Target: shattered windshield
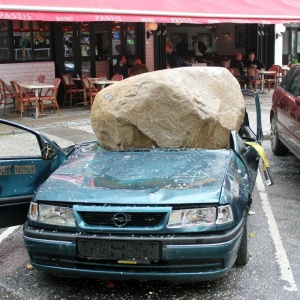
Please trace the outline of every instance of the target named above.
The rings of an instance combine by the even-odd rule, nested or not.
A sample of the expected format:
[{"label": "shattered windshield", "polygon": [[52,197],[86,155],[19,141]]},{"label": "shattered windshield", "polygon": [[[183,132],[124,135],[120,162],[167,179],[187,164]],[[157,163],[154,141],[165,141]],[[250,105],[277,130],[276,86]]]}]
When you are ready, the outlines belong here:
[{"label": "shattered windshield", "polygon": [[60,169],[60,175],[71,177],[75,177],[79,173],[86,181],[88,177],[89,186],[112,189],[145,189],[153,187],[160,188],[187,188],[211,185],[224,176],[225,165],[229,155],[229,151],[225,150],[195,150],[191,149],[187,150],[161,150],[118,151],[83,151],[82,155],[72,161],[65,167]]}]

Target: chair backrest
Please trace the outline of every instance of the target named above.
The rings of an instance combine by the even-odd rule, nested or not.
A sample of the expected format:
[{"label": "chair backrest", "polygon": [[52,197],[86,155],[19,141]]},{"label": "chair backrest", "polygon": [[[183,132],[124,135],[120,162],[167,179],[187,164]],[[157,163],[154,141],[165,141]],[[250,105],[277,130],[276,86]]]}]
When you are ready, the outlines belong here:
[{"label": "chair backrest", "polygon": [[275,74],[276,76],[279,71],[279,66],[276,66],[275,65],[271,66],[268,70],[269,71],[275,71],[276,73]]},{"label": "chair backrest", "polygon": [[39,83],[44,83],[45,79],[45,76],[43,75],[39,75],[37,79]]},{"label": "chair backrest", "polygon": [[59,86],[61,82],[61,79],[60,78],[56,78],[53,80],[54,90],[54,94],[56,95],[58,91]]},{"label": "chair backrest", "polygon": [[272,67],[277,67],[278,71],[278,73],[281,73],[282,75],[283,71],[283,70],[281,66],[277,65],[273,64],[275,65],[272,65]]},{"label": "chair backrest", "polygon": [[6,98],[8,97],[12,98],[13,96],[11,92],[8,87],[4,81],[5,80],[0,79],[0,93],[2,98]]},{"label": "chair backrest", "polygon": [[270,71],[274,71],[277,73],[271,74],[267,74],[266,78],[270,78],[268,79],[272,78],[274,79],[276,78],[278,73],[279,73],[279,67],[274,65],[272,66],[267,70]]},{"label": "chair backrest", "polygon": [[70,75],[66,74],[63,74],[61,75],[63,83],[66,88],[69,88],[74,86],[76,87],[74,80],[72,79]]},{"label": "chair backrest", "polygon": [[81,77],[82,84],[84,89],[89,90],[96,90],[96,88],[92,81],[91,81],[89,77]]},{"label": "chair backrest", "polygon": [[259,79],[259,71],[255,68],[248,68],[247,70],[247,74],[249,78],[253,80],[254,79]]},{"label": "chair backrest", "polygon": [[119,81],[123,80],[123,75],[117,74],[116,74],[112,76],[111,80],[115,81]]},{"label": "chair backrest", "polygon": [[29,98],[29,97],[24,88],[16,81],[10,81],[17,95],[17,98]]},{"label": "chair backrest", "polygon": [[238,69],[234,67],[229,67],[228,69],[232,74],[234,76],[238,78],[239,76],[240,78],[240,73]]}]

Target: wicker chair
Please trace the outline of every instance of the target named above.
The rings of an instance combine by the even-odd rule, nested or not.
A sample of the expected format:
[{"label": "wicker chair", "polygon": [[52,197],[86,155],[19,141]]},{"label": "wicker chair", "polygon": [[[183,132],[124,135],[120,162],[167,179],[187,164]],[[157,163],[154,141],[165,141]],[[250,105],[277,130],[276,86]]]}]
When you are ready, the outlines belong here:
[{"label": "wicker chair", "polygon": [[245,80],[241,78],[241,77],[240,73],[238,69],[234,67],[229,67],[228,69],[232,74],[238,81],[241,87],[243,88],[245,83]]},{"label": "wicker chair", "polygon": [[84,97],[84,91],[83,87],[82,89],[77,87],[74,81],[69,74],[62,74],[62,81],[64,86],[65,92],[63,101],[63,105],[65,105],[65,102],[68,95],[69,95],[70,108],[72,106],[73,98],[73,96],[77,96],[82,95],[80,96]]},{"label": "wicker chair", "polygon": [[259,72],[256,68],[249,68],[247,69],[248,83],[248,87],[249,89],[251,84],[252,85],[255,92],[256,90],[258,85],[260,85],[262,89],[262,85],[264,84],[260,77]]},{"label": "wicker chair", "polygon": [[269,71],[273,71],[277,73],[271,74],[266,75],[265,82],[267,83],[268,87],[268,92],[269,94],[270,90],[272,84],[276,87],[277,87],[278,81],[277,82],[277,77],[279,70],[280,69],[276,66],[272,66],[267,70]]},{"label": "wicker chair", "polygon": [[40,114],[42,118],[44,109],[47,105],[47,103],[50,103],[54,110],[54,114],[57,109],[59,116],[60,114],[60,110],[57,101],[57,94],[59,86],[61,82],[61,79],[59,78],[55,78],[53,81],[54,88],[51,88],[46,91],[45,95],[40,95],[40,100],[39,98],[40,104]]},{"label": "wicker chair", "polygon": [[85,108],[88,98],[90,102],[90,108],[92,108],[93,102],[94,99],[99,90],[97,89],[89,77],[81,77],[82,87],[83,85],[84,91],[84,104],[83,109]]},{"label": "wicker chair", "polygon": [[28,95],[24,88],[17,82],[15,81],[11,81],[11,85],[12,85],[15,91],[16,99],[15,112],[14,116],[16,117],[16,113],[19,108],[20,112],[20,118],[22,121],[23,113],[24,109],[36,109],[38,106],[39,102],[39,98],[35,96],[32,96]]},{"label": "wicker chair", "polygon": [[116,74],[112,76],[111,80],[115,81],[119,81],[123,80],[123,75],[117,74]]},{"label": "wicker chair", "polygon": [[272,67],[276,67],[278,71],[277,70],[276,79],[276,86],[280,85],[280,84],[282,80],[286,74],[288,72],[285,72],[281,66],[277,65],[272,65]]},{"label": "wicker chair", "polygon": [[[44,83],[45,79],[45,76],[43,75],[39,75],[37,79],[38,83]],[[35,96],[35,92],[34,89],[29,90],[31,91],[27,91],[27,94],[30,96]]]},{"label": "wicker chair", "polygon": [[0,81],[0,96],[1,94],[0,105],[2,104],[2,101],[4,106],[3,113],[4,117],[6,113],[6,106],[9,104],[13,104],[14,108],[15,106],[15,101],[17,96],[16,92],[14,92],[10,91],[10,90],[6,84],[1,78]]}]

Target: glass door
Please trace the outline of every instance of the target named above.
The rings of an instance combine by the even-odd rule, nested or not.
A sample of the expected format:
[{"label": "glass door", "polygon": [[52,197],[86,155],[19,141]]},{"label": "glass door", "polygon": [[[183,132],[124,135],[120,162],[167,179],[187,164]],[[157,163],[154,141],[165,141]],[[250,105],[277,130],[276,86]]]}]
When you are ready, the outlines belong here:
[{"label": "glass door", "polygon": [[71,77],[82,76],[91,76],[91,62],[90,39],[90,28],[89,24],[80,23],[66,23],[62,25],[63,37],[63,45],[64,67],[64,73],[68,73]]},{"label": "glass door", "polygon": [[128,67],[131,67],[136,56],[137,51],[136,50],[137,47],[136,42],[136,23],[112,23],[111,26],[111,45],[110,43],[111,51],[111,70],[117,62],[118,57],[120,54],[126,56],[127,60]]}]

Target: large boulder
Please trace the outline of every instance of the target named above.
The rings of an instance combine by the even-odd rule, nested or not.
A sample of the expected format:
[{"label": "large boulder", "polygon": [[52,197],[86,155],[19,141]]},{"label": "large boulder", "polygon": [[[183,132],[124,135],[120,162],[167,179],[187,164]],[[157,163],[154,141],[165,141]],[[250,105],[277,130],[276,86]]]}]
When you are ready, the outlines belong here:
[{"label": "large boulder", "polygon": [[122,149],[132,147],[142,148],[159,147],[180,148],[184,147],[194,148],[220,149],[229,147],[230,131],[239,130],[245,114],[245,104],[239,83],[227,69],[218,67],[184,67],[182,68],[170,69],[146,73],[129,78],[109,86],[98,93],[93,104],[91,115],[91,124],[101,146],[107,149]]}]

